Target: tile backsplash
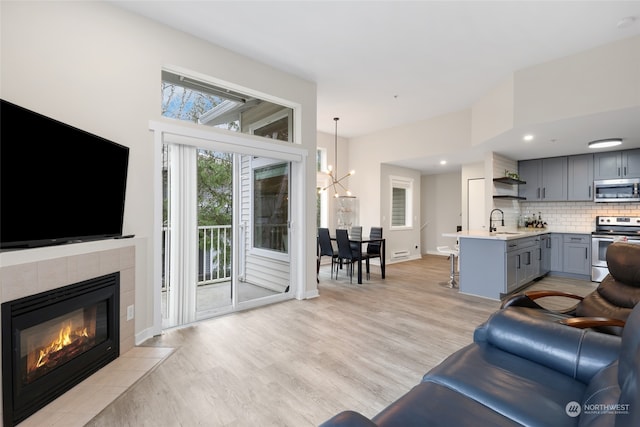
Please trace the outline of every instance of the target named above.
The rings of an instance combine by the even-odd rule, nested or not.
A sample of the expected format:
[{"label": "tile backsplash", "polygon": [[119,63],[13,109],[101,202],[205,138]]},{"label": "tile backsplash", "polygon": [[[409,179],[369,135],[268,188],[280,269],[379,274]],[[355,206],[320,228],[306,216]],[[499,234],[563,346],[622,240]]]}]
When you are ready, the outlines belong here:
[{"label": "tile backsplash", "polygon": [[529,215],[541,213],[543,221],[547,221],[550,232],[556,230],[569,232],[573,231],[578,232],[590,232],[594,230],[596,216],[640,216],[640,203],[598,203],[586,202],[520,202],[520,215]]}]

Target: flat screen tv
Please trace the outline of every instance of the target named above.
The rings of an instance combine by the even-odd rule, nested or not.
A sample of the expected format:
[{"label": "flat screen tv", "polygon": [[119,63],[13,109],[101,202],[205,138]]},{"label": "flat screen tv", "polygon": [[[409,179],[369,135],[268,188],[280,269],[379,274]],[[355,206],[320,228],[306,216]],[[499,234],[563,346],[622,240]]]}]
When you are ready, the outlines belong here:
[{"label": "flat screen tv", "polygon": [[122,234],[128,164],[129,148],[29,110],[4,100],[0,101],[0,249],[28,248],[118,237]]}]

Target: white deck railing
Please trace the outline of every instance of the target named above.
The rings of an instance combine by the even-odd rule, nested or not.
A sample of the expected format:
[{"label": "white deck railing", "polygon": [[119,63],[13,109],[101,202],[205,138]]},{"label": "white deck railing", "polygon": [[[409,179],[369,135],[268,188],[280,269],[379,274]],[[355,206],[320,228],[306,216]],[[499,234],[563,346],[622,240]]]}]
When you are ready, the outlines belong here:
[{"label": "white deck railing", "polygon": [[[198,233],[199,239],[198,246],[198,286],[231,280],[231,225],[222,225],[220,226],[198,226]],[[168,274],[167,269],[169,257],[168,250],[170,246],[170,235],[167,227],[163,227],[163,258],[164,262],[163,271],[162,289],[166,288],[166,282]]]}]

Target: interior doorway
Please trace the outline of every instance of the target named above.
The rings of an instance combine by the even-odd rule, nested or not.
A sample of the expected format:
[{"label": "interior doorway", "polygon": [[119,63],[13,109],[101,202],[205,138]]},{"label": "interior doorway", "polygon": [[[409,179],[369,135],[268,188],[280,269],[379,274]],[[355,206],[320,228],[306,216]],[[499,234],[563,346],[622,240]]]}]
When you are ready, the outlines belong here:
[{"label": "interior doorway", "polygon": [[485,178],[468,179],[468,219],[467,230],[483,230],[485,227]]}]

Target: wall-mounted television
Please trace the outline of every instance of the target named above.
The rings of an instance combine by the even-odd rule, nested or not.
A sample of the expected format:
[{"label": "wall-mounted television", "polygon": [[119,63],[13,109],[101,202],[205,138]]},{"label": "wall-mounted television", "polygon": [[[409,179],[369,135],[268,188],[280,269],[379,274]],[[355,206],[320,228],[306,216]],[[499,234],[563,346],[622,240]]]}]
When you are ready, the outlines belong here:
[{"label": "wall-mounted television", "polygon": [[1,99],[0,101],[0,249],[27,248],[118,237],[122,235],[129,152],[129,148]]}]

